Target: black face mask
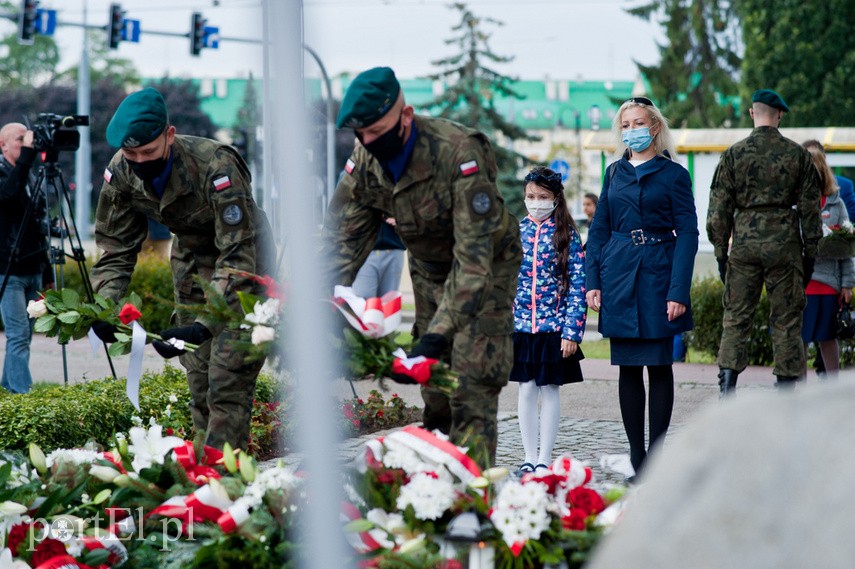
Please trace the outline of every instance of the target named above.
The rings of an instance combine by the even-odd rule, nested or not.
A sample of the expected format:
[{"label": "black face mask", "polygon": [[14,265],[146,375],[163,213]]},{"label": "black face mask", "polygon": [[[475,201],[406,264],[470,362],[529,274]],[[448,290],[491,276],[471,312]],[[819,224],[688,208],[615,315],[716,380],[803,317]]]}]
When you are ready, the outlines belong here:
[{"label": "black face mask", "polygon": [[142,162],[137,162],[125,159],[126,161],[133,172],[136,176],[145,182],[151,183],[156,178],[166,169],[167,159],[163,158],[159,158],[154,160]]},{"label": "black face mask", "polygon": [[395,126],[378,137],[370,143],[363,144],[367,151],[382,162],[387,162],[397,156],[402,152],[404,145],[404,139],[398,134],[401,129],[402,114]]},{"label": "black face mask", "polygon": [[125,159],[133,173],[139,178],[145,182],[150,183],[164,172],[168,161],[169,153],[169,146],[167,143],[166,153],[166,157],[162,157],[152,160],[140,162]]}]

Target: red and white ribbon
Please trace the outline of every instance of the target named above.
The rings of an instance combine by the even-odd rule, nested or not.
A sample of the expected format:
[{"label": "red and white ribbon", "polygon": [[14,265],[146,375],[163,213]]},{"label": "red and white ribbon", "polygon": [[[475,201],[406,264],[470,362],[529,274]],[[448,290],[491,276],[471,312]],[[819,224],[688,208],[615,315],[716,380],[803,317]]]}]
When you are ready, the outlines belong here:
[{"label": "red and white ribbon", "polygon": [[219,490],[214,490],[214,484],[220,484],[215,481],[213,481],[199,488],[190,495],[186,497],[184,501],[188,509],[192,510],[194,519],[198,516],[210,521],[215,521],[234,503],[228,497],[224,489],[220,485]]},{"label": "red and white ribbon", "polygon": [[421,385],[426,385],[432,374],[431,366],[439,361],[425,356],[408,357],[402,348],[399,348],[392,353],[395,358],[392,364],[392,372],[398,374],[405,375],[411,378],[417,383]]},{"label": "red and white ribbon", "polygon": [[365,299],[355,294],[351,287],[335,286],[333,303],[344,316],[351,326],[365,336],[372,338],[380,338],[395,332],[401,324],[402,319],[401,308],[401,293],[397,291],[391,291],[382,296]]},{"label": "red and white ribbon", "polygon": [[59,555],[49,559],[36,566],[35,569],[80,569],[81,566],[74,557],[67,555]]},{"label": "red and white ribbon", "polygon": [[122,543],[119,537],[112,533],[108,535],[99,537],[93,536],[83,536],[81,540],[86,549],[90,551],[98,549],[105,549],[109,552],[108,561],[113,567],[123,564],[128,560],[128,551]]},{"label": "red and white ribbon", "polygon": [[[362,553],[375,550],[383,547],[367,532],[360,532],[355,534],[352,532],[346,532],[345,536],[349,544],[357,551]],[[362,516],[358,509],[351,503],[344,501],[341,504],[341,517],[343,521],[348,522],[355,520],[362,519]]]},{"label": "red and white ribbon", "polygon": [[224,533],[231,533],[249,519],[250,513],[247,507],[241,503],[235,503],[226,510],[216,521]]},{"label": "red and white ribbon", "polygon": [[481,470],[472,458],[463,453],[457,446],[450,442],[441,439],[427,430],[412,425],[387,435],[387,438],[410,448],[419,454],[435,463],[444,465],[449,471],[463,482],[466,483],[481,475]]}]

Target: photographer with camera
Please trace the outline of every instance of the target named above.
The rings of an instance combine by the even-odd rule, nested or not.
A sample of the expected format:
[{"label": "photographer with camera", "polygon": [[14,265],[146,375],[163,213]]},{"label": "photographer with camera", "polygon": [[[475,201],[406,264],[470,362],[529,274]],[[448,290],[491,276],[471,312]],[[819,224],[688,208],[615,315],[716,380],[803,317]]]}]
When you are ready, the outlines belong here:
[{"label": "photographer with camera", "polygon": [[0,220],[0,282],[6,279],[6,287],[0,299],[0,313],[5,327],[6,347],[1,386],[13,393],[25,393],[30,390],[32,379],[29,364],[32,324],[26,309],[29,300],[35,300],[43,287],[43,274],[48,273],[49,263],[46,235],[46,204],[43,194],[36,191],[31,180],[30,171],[36,156],[33,140],[33,132],[21,123],[9,123],[0,128]]},{"label": "photographer with camera", "polygon": [[[252,403],[256,379],[264,361],[246,362],[246,355],[232,345],[238,333],[217,322],[182,311],[181,306],[206,303],[199,278],[211,283],[235,308],[239,307],[238,291],[263,293],[253,281],[235,271],[271,275],[273,235],[266,217],[253,199],[248,167],[234,148],[210,139],[176,134],[176,128],[169,124],[165,101],[158,91],[150,87],[129,95],[118,107],[107,128],[107,142],[119,149],[105,170],[96,216],[95,238],[102,255],[90,271],[94,290],[115,301],[126,293],[136,261],[148,231],[147,216],[165,225],[176,235],[171,254],[175,302],[179,310],[172,316],[175,327],[159,332],[164,340],[177,339],[201,346],[191,353],[165,342],[154,341],[154,347],[166,359],[177,355],[186,369],[192,401],[191,412],[196,431],[206,435],[206,444],[220,449],[226,441],[236,448],[246,449],[249,437]],[[105,342],[115,341],[111,325],[99,321],[92,329]]]}]

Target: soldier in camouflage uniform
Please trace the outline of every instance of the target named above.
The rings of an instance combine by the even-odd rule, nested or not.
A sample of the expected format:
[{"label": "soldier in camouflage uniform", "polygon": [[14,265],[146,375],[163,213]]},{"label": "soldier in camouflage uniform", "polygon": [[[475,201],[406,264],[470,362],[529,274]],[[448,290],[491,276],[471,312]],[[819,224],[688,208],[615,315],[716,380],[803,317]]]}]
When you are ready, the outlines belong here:
[{"label": "soldier in camouflage uniform", "polygon": [[[235,270],[269,275],[271,255],[265,249],[273,240],[267,219],[252,198],[249,170],[239,154],[231,147],[209,139],[175,134],[175,127],[169,125],[163,96],[151,87],[129,95],[118,108],[107,129],[108,143],[121,148],[106,168],[96,216],[95,241],[103,253],[90,273],[95,291],[114,300],[124,296],[148,228],[147,217],[165,224],[175,235],[171,258],[176,305],[205,303],[204,293],[195,278],[201,277],[212,284],[234,307],[238,307],[237,291],[257,292],[252,282],[230,271]],[[176,327],[160,332],[165,340],[174,338],[201,345],[199,349],[189,353],[161,341],[153,345],[166,358],[177,355],[187,371],[194,428],[206,434],[206,443],[220,449],[226,441],[236,448],[247,448],[255,382],[263,362],[249,362],[230,344],[237,334],[219,323],[179,311],[172,316]],[[115,340],[110,326],[99,323],[92,327],[103,341]]]},{"label": "soldier in camouflage uniform", "polygon": [[[755,127],[749,137],[733,145],[722,156],[712,182],[707,224],[708,238],[714,246],[720,273],[725,284],[723,330],[718,358],[721,395],[735,390],[737,377],[748,363],[748,344],[744,341],[749,335],[755,309],[765,282],[770,307],[770,323],[775,362],[774,371],[778,387],[791,387],[804,372],[805,359],[801,333],[805,296],[804,289],[812,275],[817,243],[821,235],[820,206],[820,185],[809,154],[802,146],[782,136],[778,129],[783,113],[789,110],[781,96],[767,88],[754,92],[751,114]],[[732,237],[729,255],[728,244]]]},{"label": "soldier in camouflage uniform", "polygon": [[376,67],[357,76],[346,92],[337,124],[354,128],[358,141],[336,191],[325,222],[324,246],[333,284],[349,284],[370,252],[385,216],[397,219],[396,228],[409,253],[409,267],[414,290],[416,317],[413,336],[419,340],[411,354],[437,358],[450,357],[452,368],[460,374],[460,387],[451,399],[433,390],[422,388],[425,427],[448,433],[455,442],[464,442],[468,433],[483,437],[491,462],[495,461],[498,394],[507,381],[512,364],[512,305],[522,253],[518,224],[505,207],[496,186],[497,169],[491,145],[483,134],[447,120],[415,116],[412,106],[406,105],[392,69]]}]

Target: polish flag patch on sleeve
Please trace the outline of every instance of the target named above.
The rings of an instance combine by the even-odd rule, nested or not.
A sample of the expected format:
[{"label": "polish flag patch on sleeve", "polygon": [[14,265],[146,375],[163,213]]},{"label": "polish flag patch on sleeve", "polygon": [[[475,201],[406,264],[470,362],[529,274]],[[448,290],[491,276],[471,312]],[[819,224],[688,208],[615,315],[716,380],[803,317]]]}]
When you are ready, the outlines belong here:
[{"label": "polish flag patch on sleeve", "polygon": [[352,173],[355,167],[355,163],[350,159],[348,159],[345,166],[345,170],[348,174]]},{"label": "polish flag patch on sleeve", "polygon": [[471,160],[471,161],[464,163],[460,165],[460,169],[462,176],[466,177],[476,173],[480,170],[476,160]]},{"label": "polish flag patch on sleeve", "polygon": [[232,186],[229,176],[223,176],[218,178],[213,181],[214,191],[220,191],[224,190]]},{"label": "polish flag patch on sleeve", "polygon": [[109,169],[105,168],[103,175],[104,180],[108,183],[110,183],[112,178],[112,173]]}]

